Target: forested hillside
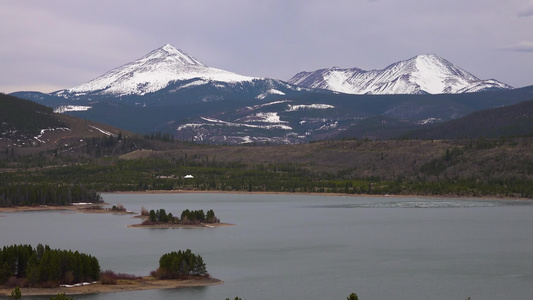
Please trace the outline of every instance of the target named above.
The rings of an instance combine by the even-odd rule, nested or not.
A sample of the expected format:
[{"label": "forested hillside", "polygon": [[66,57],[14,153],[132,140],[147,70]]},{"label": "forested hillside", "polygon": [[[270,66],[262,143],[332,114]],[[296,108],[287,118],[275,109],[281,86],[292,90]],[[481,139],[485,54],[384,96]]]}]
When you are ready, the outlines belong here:
[{"label": "forested hillside", "polygon": [[52,287],[61,284],[70,284],[98,280],[100,275],[100,266],[98,260],[94,257],[77,251],[53,249],[46,245],[39,244],[35,249],[30,245],[20,245],[4,246],[0,251],[0,285],[13,287],[18,286],[41,286]]},{"label": "forested hillside", "polygon": [[[198,190],[283,192],[305,192],[363,194],[405,194],[436,195],[533,197],[533,137],[517,138],[457,140],[408,140],[374,141],[369,140],[327,141],[301,145],[271,146],[217,146],[171,143],[168,150],[138,150],[123,156],[86,157],[77,164],[71,156],[41,157],[23,160],[28,166],[38,161],[42,166],[16,170],[7,168],[0,175],[0,182],[6,182],[11,186],[34,182],[58,186],[80,184],[89,191]],[[188,174],[192,174],[194,178],[184,178]]]},{"label": "forested hillside", "polygon": [[38,135],[41,129],[62,127],[66,124],[56,116],[55,116],[51,108],[41,105],[31,101],[25,100],[0,93],[0,134],[3,139],[10,137],[17,138],[31,138]]},{"label": "forested hillside", "polygon": [[[139,136],[104,125],[63,115],[60,119],[67,123],[69,130],[56,130],[38,145],[16,145],[12,142],[0,145],[0,205],[55,205],[76,202],[99,202],[98,192],[116,191],[171,190],[194,190],[343,193],[352,194],[414,194],[425,195],[533,197],[533,136],[487,138],[391,140],[355,139],[322,141],[296,145],[256,145],[224,146],[175,141],[169,134],[157,132]],[[514,120],[515,132],[528,133],[531,101],[508,109],[510,113],[502,113],[501,109],[487,112],[474,119],[483,120],[493,116],[494,120],[478,123],[489,129],[491,124],[504,124],[505,120]],[[387,119],[367,123],[377,127]],[[458,128],[469,128],[468,123],[459,123]],[[190,173],[195,178],[184,178]],[[505,125],[495,126],[503,130]],[[472,121],[472,129],[477,122]]]},{"label": "forested hillside", "polygon": [[403,137],[407,138],[428,139],[458,139],[483,137],[488,138],[495,138],[505,136],[521,136],[533,134],[533,100],[505,107],[497,108],[475,112],[467,116],[452,121],[424,126],[419,126],[419,128],[410,132]]}]

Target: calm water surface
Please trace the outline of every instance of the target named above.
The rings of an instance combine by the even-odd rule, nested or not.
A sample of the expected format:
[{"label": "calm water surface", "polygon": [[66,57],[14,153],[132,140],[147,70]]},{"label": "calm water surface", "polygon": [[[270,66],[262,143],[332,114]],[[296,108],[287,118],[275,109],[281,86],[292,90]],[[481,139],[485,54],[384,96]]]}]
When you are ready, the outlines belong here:
[{"label": "calm water surface", "polygon": [[[211,275],[224,281],[222,285],[208,287],[84,295],[74,299],[221,299],[238,297],[249,300],[284,299],[345,299],[352,292],[356,292],[360,299],[470,299],[530,299],[533,292],[533,202],[456,199],[382,198],[286,195],[201,194],[103,194],[104,200],[111,204],[122,204],[128,209],[139,213],[142,207],[156,210],[162,208],[178,216],[185,209],[213,209],[220,220],[237,225],[210,229],[158,229],[126,228],[140,220],[127,216],[57,212],[0,213],[0,245],[44,243],[56,248],[76,250],[96,256],[102,268],[118,272],[145,275],[157,268],[160,256],[166,252],[189,249],[202,256]],[[23,297],[33,299],[47,299],[36,297]]]}]

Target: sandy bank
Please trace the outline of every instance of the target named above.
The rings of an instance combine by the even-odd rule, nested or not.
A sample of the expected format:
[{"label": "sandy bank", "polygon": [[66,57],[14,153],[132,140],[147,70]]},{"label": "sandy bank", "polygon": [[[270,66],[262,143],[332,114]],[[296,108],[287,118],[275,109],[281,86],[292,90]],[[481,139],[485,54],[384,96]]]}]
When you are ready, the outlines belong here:
[{"label": "sandy bank", "polygon": [[[222,284],[223,281],[213,278],[186,279],[184,280],[157,280],[152,277],[145,277],[145,278],[134,280],[119,280],[117,284],[113,285],[103,285],[99,283],[76,287],[38,288],[21,288],[21,292],[22,296],[42,296],[55,295],[63,293],[67,295],[74,295],[98,293],[115,292],[158,289],[169,289],[189,287],[196,287]],[[4,295],[9,296],[13,289],[0,288],[0,295]]]},{"label": "sandy bank", "polygon": [[163,224],[154,224],[146,225],[140,224],[128,225],[128,227],[135,228],[145,228],[158,229],[179,228],[186,228],[184,229],[191,228],[213,228],[227,226],[233,226],[236,224],[224,223],[209,223],[203,224],[205,223],[199,224],[179,224],[165,223]]},{"label": "sandy bank", "polygon": [[114,211],[110,209],[96,209],[93,207],[99,207],[109,205],[105,203],[99,204],[91,204],[77,205],[55,206],[49,206],[45,205],[41,206],[24,206],[4,207],[0,207],[0,212],[13,212],[50,211],[73,211],[87,213],[108,213],[120,215],[127,214],[135,214],[134,212],[126,211]]}]

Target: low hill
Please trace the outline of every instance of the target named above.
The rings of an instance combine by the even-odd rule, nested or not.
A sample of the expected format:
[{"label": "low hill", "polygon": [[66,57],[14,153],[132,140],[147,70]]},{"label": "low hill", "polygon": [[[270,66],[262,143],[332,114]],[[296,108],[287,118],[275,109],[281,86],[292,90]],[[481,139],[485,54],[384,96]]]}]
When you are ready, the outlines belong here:
[{"label": "low hill", "polygon": [[404,121],[392,118],[381,116],[377,116],[364,119],[354,125],[351,126],[333,138],[338,139],[360,139],[383,140],[396,138],[411,130],[422,127],[422,125],[417,123],[405,120]]},{"label": "low hill", "polygon": [[73,147],[81,148],[82,147],[87,148],[87,140],[91,138],[96,138],[99,140],[103,137],[108,137],[108,139],[116,139],[120,136],[135,136],[126,131],[107,125],[78,118],[69,115],[53,113],[52,109],[28,100],[21,99],[10,95],[0,94],[0,122],[0,150],[5,153],[29,154],[61,149],[63,151],[74,151]]},{"label": "low hill", "polygon": [[1,121],[0,128],[2,138],[25,138],[38,135],[41,129],[46,128],[53,128],[62,127],[65,125],[53,112],[51,108],[28,100],[24,100],[10,95],[0,94],[0,121]]},{"label": "low hill", "polygon": [[452,139],[475,138],[483,137],[484,138],[492,138],[504,136],[521,136],[533,134],[533,100],[505,107],[491,109],[475,112],[464,117],[443,123],[428,125],[412,131],[405,135],[406,138],[427,139]]}]

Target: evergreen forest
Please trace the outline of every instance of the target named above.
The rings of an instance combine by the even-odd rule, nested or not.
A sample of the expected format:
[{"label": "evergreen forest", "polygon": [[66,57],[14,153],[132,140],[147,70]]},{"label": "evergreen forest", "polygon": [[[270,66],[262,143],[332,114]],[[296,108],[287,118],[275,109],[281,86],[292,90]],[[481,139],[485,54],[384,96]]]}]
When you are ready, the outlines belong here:
[{"label": "evergreen forest", "polygon": [[83,282],[90,282],[98,280],[100,275],[100,266],[98,260],[93,256],[76,251],[66,250],[52,249],[47,245],[38,244],[34,249],[31,245],[18,245],[4,246],[0,251],[0,285],[11,286],[35,286],[52,287],[61,284],[73,284]]}]

